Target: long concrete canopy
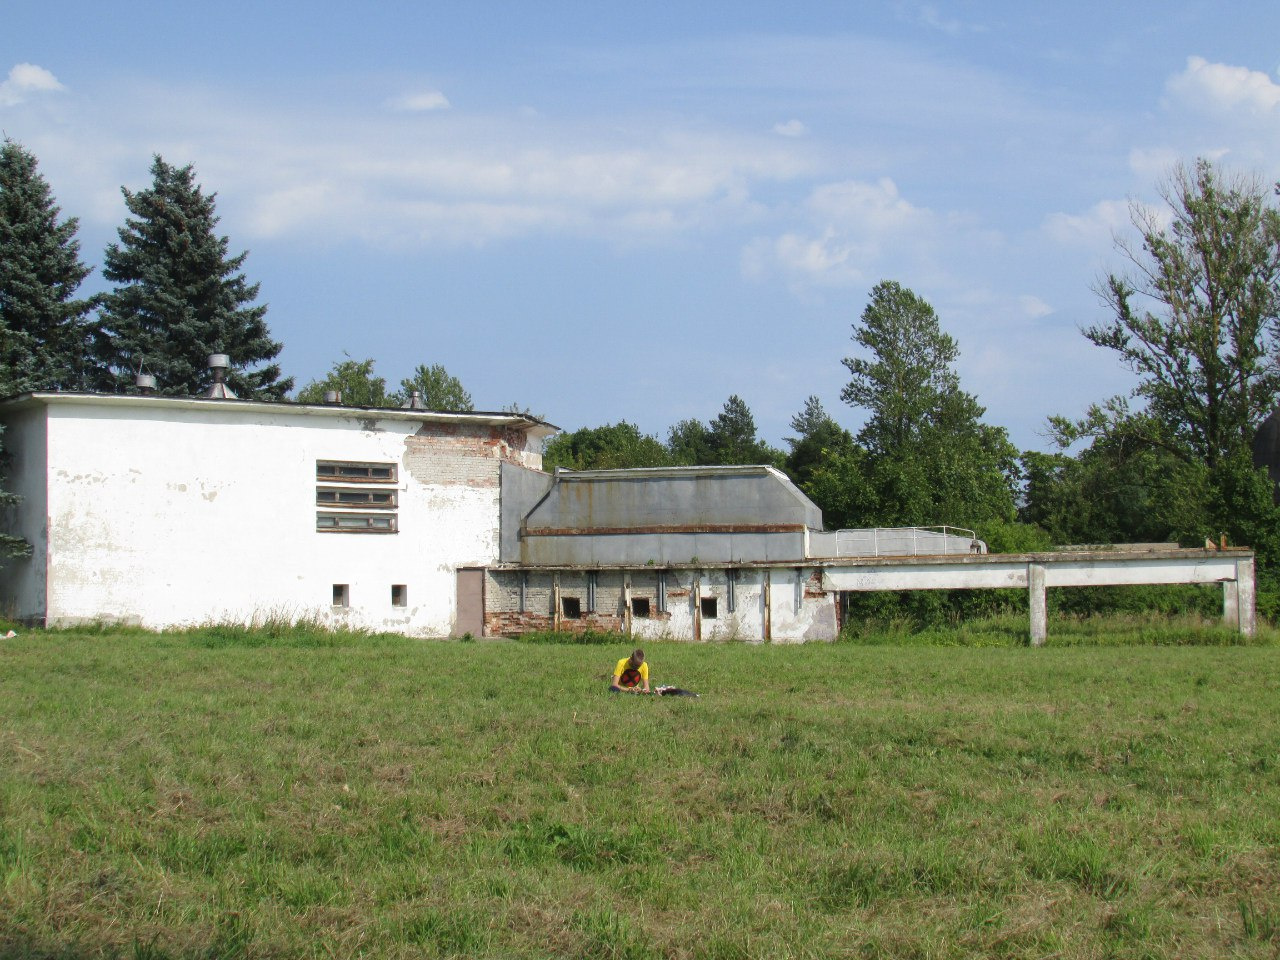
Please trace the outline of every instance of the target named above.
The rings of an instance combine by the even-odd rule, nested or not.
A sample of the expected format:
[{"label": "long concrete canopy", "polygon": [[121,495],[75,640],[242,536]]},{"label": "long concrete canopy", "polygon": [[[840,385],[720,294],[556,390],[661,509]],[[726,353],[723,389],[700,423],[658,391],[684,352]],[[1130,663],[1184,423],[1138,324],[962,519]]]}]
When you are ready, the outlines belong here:
[{"label": "long concrete canopy", "polygon": [[1046,588],[1113,585],[1222,583],[1224,622],[1250,637],[1256,630],[1254,552],[1243,549],[1210,550],[1173,548],[1146,552],[1106,550],[1022,554],[846,559],[823,568],[823,588],[835,591],[1025,588],[1029,590],[1031,643],[1043,645],[1047,632]]}]

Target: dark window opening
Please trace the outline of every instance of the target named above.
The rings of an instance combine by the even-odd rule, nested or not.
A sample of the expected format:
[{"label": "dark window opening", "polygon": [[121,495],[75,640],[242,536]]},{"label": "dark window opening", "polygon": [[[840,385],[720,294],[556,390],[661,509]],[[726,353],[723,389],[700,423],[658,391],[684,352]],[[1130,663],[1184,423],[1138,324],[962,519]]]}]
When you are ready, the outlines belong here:
[{"label": "dark window opening", "polygon": [[561,606],[562,614],[565,619],[581,619],[581,605],[579,597],[561,597]]},{"label": "dark window opening", "polygon": [[637,618],[650,618],[650,599],[647,597],[633,597],[631,600],[631,611],[633,616]]},{"label": "dark window opening", "polygon": [[388,483],[396,481],[396,466],[392,464],[363,463],[336,461],[318,461],[316,467],[317,480],[338,480],[358,482]]},{"label": "dark window opening", "polygon": [[704,597],[700,599],[701,614],[704,619],[717,619],[717,598],[713,597]]},{"label": "dark window opening", "polygon": [[397,507],[396,492],[373,490],[349,490],[321,487],[317,489],[316,499],[317,505],[346,506],[360,506],[387,509],[393,509]]},{"label": "dark window opening", "polygon": [[332,589],[332,605],[335,607],[349,607],[349,584],[333,584]]},{"label": "dark window opening", "polygon": [[401,584],[393,584],[391,587],[391,602],[393,606],[399,607],[403,607],[407,606],[407,585]]},{"label": "dark window opening", "polygon": [[317,513],[316,530],[322,532],[397,533],[397,518],[393,515],[349,514]]}]

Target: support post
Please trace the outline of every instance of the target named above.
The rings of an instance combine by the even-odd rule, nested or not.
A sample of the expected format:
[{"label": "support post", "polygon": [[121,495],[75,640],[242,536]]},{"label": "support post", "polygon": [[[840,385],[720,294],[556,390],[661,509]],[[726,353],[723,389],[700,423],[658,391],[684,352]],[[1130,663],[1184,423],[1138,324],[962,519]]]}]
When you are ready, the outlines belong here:
[{"label": "support post", "polygon": [[1047,636],[1047,612],[1045,574],[1044,564],[1029,563],[1027,568],[1028,578],[1030,629],[1030,642],[1032,646],[1044,646]]},{"label": "support post", "polygon": [[772,639],[772,611],[771,594],[772,570],[766,567],[763,571],[763,587],[762,592],[764,609],[763,616],[762,631],[763,635],[762,640],[769,643]]},{"label": "support post", "polygon": [[692,580],[690,594],[693,605],[693,642],[699,642],[702,638],[701,593],[701,586],[700,573],[694,572]]},{"label": "support post", "polygon": [[1238,628],[1240,623],[1239,594],[1239,585],[1238,580],[1224,580],[1222,584],[1223,592],[1223,626],[1229,628]]},{"label": "support post", "polygon": [[553,631],[558,632],[561,628],[561,596],[560,575],[559,571],[553,572],[552,595],[552,627]]},{"label": "support post", "polygon": [[626,571],[624,575],[622,599],[623,607],[623,611],[624,629],[628,636],[632,636],[633,630],[632,607],[632,580],[630,571]]},{"label": "support post", "polygon": [[1238,560],[1236,564],[1237,578],[1236,584],[1237,602],[1237,616],[1240,633],[1245,636],[1254,636],[1256,632],[1256,599],[1255,566],[1253,557]]}]

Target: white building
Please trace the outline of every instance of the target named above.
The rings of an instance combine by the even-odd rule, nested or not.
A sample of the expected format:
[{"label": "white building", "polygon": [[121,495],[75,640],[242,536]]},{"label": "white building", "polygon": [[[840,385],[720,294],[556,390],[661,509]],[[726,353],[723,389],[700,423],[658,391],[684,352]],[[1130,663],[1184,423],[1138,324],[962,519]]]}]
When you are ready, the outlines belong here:
[{"label": "white building", "polygon": [[30,558],[7,562],[0,575],[0,610],[22,620],[52,624],[103,621],[133,623],[153,628],[210,622],[310,618],[331,624],[432,636],[482,629],[481,570],[499,558],[499,464],[540,468],[542,440],[556,429],[531,418],[512,414],[460,413],[143,396],[35,393],[0,402],[9,489],[23,498],[5,525],[33,545]]},{"label": "white building", "polygon": [[528,416],[175,397],[36,393],[0,401],[9,489],[24,499],[0,523],[32,544],[32,555],[0,567],[0,613],[35,624],[122,622],[157,628],[208,623],[309,619],[329,625],[427,636],[516,634],[533,630],[620,630],[645,638],[793,641],[835,638],[841,627],[842,594],[873,590],[1014,588],[1028,590],[1031,642],[1044,642],[1048,588],[1149,582],[1222,584],[1224,619],[1247,634],[1254,631],[1254,557],[1249,550],[1183,550],[1172,544],[1145,550],[987,556],[982,542],[950,530],[822,532],[822,512],[777,469],[758,466],[541,473],[543,439],[557,428]]}]

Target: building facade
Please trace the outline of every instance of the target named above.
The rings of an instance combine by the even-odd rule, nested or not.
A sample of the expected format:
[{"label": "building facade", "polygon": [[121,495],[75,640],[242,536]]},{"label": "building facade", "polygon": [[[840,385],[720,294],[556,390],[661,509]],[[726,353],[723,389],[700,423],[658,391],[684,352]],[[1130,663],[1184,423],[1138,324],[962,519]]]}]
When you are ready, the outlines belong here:
[{"label": "building facade", "polygon": [[459,571],[484,569],[499,559],[500,464],[536,471],[541,463],[541,440],[555,429],[530,418],[508,414],[459,414],[211,399],[33,393],[1,403],[9,488],[24,500],[6,519],[7,528],[32,544],[32,556],[7,563],[0,581],[0,608],[20,619],[41,623],[122,622],[157,628],[200,623],[311,619],[331,625],[446,636],[459,626]]}]

